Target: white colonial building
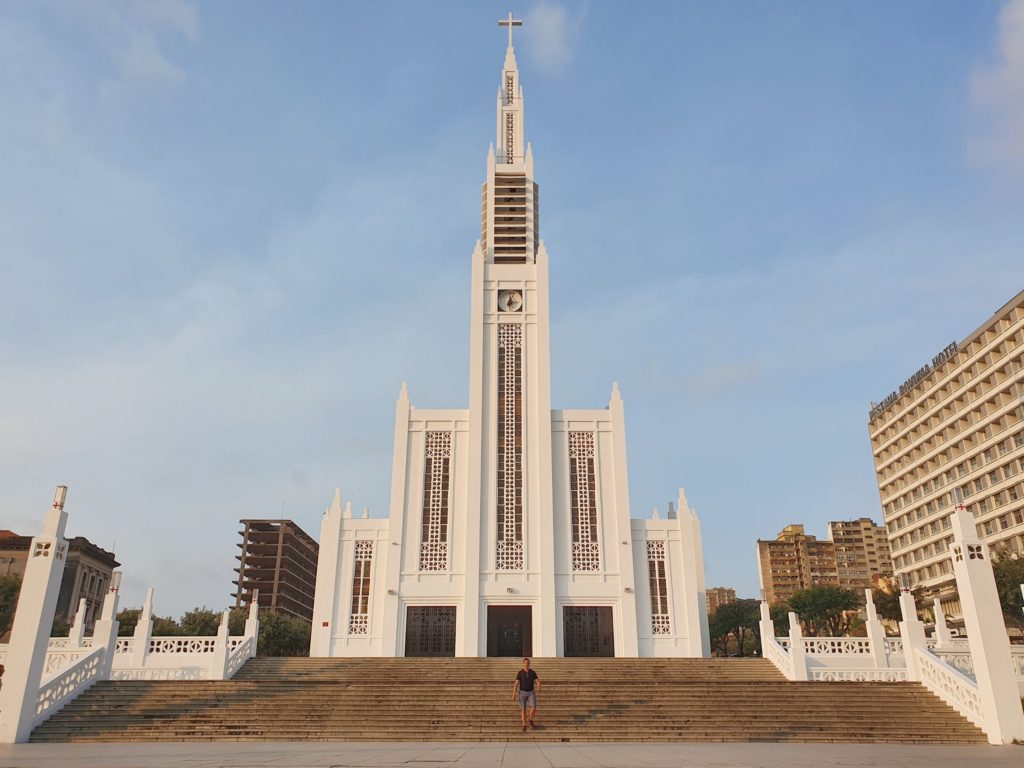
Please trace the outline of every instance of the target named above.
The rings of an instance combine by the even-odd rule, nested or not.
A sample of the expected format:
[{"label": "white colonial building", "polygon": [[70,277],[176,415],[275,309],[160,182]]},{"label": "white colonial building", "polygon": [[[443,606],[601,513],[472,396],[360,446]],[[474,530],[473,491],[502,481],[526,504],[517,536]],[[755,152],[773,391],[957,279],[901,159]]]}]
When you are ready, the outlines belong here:
[{"label": "white colonial building", "polygon": [[623,402],[614,384],[606,408],[552,410],[549,339],[548,255],[539,233],[538,194],[531,148],[524,140],[523,99],[511,37],[510,15],[509,40],[497,102],[497,150],[491,146],[481,198],[481,235],[472,256],[470,407],[439,410],[414,408],[403,385],[397,403],[389,518],[355,517],[338,492],[322,521],[311,656],[613,656],[708,656],[709,648],[700,527],[682,492],[662,518],[630,519]]}]

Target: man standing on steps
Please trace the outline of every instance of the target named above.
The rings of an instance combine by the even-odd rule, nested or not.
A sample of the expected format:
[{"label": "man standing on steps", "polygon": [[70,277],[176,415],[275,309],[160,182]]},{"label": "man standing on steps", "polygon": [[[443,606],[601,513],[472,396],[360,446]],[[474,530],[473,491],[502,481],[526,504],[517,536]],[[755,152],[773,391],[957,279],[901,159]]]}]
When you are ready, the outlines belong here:
[{"label": "man standing on steps", "polygon": [[[523,668],[518,671],[513,688],[513,701],[516,701],[517,697],[521,712],[522,732],[527,731],[527,722],[530,728],[535,728],[534,720],[537,704],[537,695],[542,684],[536,672],[530,668],[530,658],[523,658]],[[529,714],[527,717],[527,709],[529,705]]]}]

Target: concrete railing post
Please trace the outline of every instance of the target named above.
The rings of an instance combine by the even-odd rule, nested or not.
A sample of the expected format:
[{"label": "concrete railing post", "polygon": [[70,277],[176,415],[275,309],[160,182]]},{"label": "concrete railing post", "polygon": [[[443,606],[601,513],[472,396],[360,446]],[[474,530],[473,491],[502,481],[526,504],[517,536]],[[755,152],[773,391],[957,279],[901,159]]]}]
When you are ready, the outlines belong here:
[{"label": "concrete railing post", "polygon": [[28,739],[36,713],[37,700],[67,552],[67,544],[64,538],[67,515],[64,509],[67,487],[58,485],[51,509],[46,515],[42,533],[31,541],[7,654],[7,663],[0,692],[0,743],[24,742]]},{"label": "concrete railing post", "polygon": [[216,680],[224,680],[227,676],[227,671],[230,654],[229,639],[229,625],[230,611],[224,610],[216,638],[213,655],[207,675],[207,679]]},{"label": "concrete railing post", "polygon": [[915,599],[909,589],[901,589],[899,602],[903,619],[899,624],[901,636],[903,640],[904,653],[909,681],[920,681],[916,651],[926,649],[924,625],[918,618]]},{"label": "concrete railing post", "polygon": [[109,588],[102,605],[100,618],[94,623],[93,638],[93,646],[106,645],[106,650],[103,661],[103,669],[100,674],[99,680],[108,680],[111,674],[116,648],[119,624],[116,618],[119,599],[119,587],[122,573],[118,571],[113,574]]},{"label": "concrete railing post", "polygon": [[152,621],[154,589],[149,588],[134,631],[131,667],[140,669],[144,668],[149,651],[149,646],[152,635]]},{"label": "concrete railing post", "polygon": [[943,611],[941,606],[941,602],[939,598],[934,598],[933,609],[935,622],[935,626],[933,638],[937,647],[949,647],[952,643],[952,636],[950,631]]},{"label": "concrete railing post", "polygon": [[[962,503],[958,503],[951,515],[953,538],[953,566],[970,648],[974,672],[986,724],[985,731],[991,743],[1012,743],[1015,739],[1024,741],[1024,720],[1008,636],[1004,621],[987,544],[978,537],[973,516]],[[962,501],[956,488],[957,502]]]},{"label": "concrete railing post", "polygon": [[866,625],[866,632],[870,647],[872,659],[876,668],[886,668],[890,665],[885,645],[885,632],[884,627],[878,617],[876,608],[874,603],[871,589],[865,589]]},{"label": "concrete railing post", "polygon": [[250,654],[250,659],[256,655],[258,642],[259,630],[259,620],[258,613],[259,605],[258,600],[259,594],[259,590],[254,590],[253,595],[245,625],[244,635],[246,639],[253,638],[253,642]]},{"label": "concrete railing post", "polygon": [[809,679],[805,649],[802,641],[803,637],[799,618],[795,612],[788,612],[790,629],[789,636],[789,651],[794,673],[794,680],[805,681]]},{"label": "concrete railing post", "polygon": [[68,640],[68,646],[77,648],[82,646],[85,626],[86,598],[81,598],[75,616],[73,623],[69,631]]},{"label": "concrete railing post", "polygon": [[759,627],[762,644],[762,656],[764,656],[764,648],[769,638],[775,639],[775,628],[770,613],[770,607],[767,602],[763,601],[760,604],[760,616]]}]

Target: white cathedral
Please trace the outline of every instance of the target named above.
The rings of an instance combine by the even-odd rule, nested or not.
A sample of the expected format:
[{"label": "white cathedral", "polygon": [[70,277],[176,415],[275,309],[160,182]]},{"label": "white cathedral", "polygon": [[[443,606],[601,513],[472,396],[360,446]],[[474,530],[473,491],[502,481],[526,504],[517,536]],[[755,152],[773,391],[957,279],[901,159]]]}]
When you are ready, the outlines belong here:
[{"label": "white cathedral", "polygon": [[491,146],[481,198],[481,236],[472,254],[469,408],[415,409],[404,385],[397,400],[389,518],[356,517],[338,492],[322,520],[310,656],[709,656],[709,643],[700,525],[680,489],[677,504],[647,520],[630,518],[623,401],[615,384],[606,408],[552,410],[549,342],[548,255],[539,234],[538,195],[531,147],[524,143],[523,95],[511,36],[514,19],[499,22],[510,30],[497,102],[497,151]]}]

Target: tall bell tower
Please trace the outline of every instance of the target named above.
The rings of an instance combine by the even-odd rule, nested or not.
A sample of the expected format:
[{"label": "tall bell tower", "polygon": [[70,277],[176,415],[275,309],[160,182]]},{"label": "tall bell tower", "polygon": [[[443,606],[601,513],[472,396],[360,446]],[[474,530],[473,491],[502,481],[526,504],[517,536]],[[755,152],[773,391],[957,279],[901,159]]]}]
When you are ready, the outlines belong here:
[{"label": "tall bell tower", "polygon": [[[554,541],[552,498],[550,365],[547,255],[539,235],[538,190],[534,177],[532,150],[525,140],[523,91],[512,41],[512,27],[521,24],[510,17],[500,23],[509,28],[509,43],[502,68],[496,106],[496,140],[487,155],[487,174],[481,197],[481,237],[473,254],[470,383],[470,499],[478,511],[476,536],[467,536],[467,560],[478,559],[480,578],[478,601],[467,595],[467,604],[503,602],[534,606],[532,631],[534,655],[555,654],[555,626],[544,617],[554,617]],[[480,623],[488,623],[488,616],[479,616]]]}]

